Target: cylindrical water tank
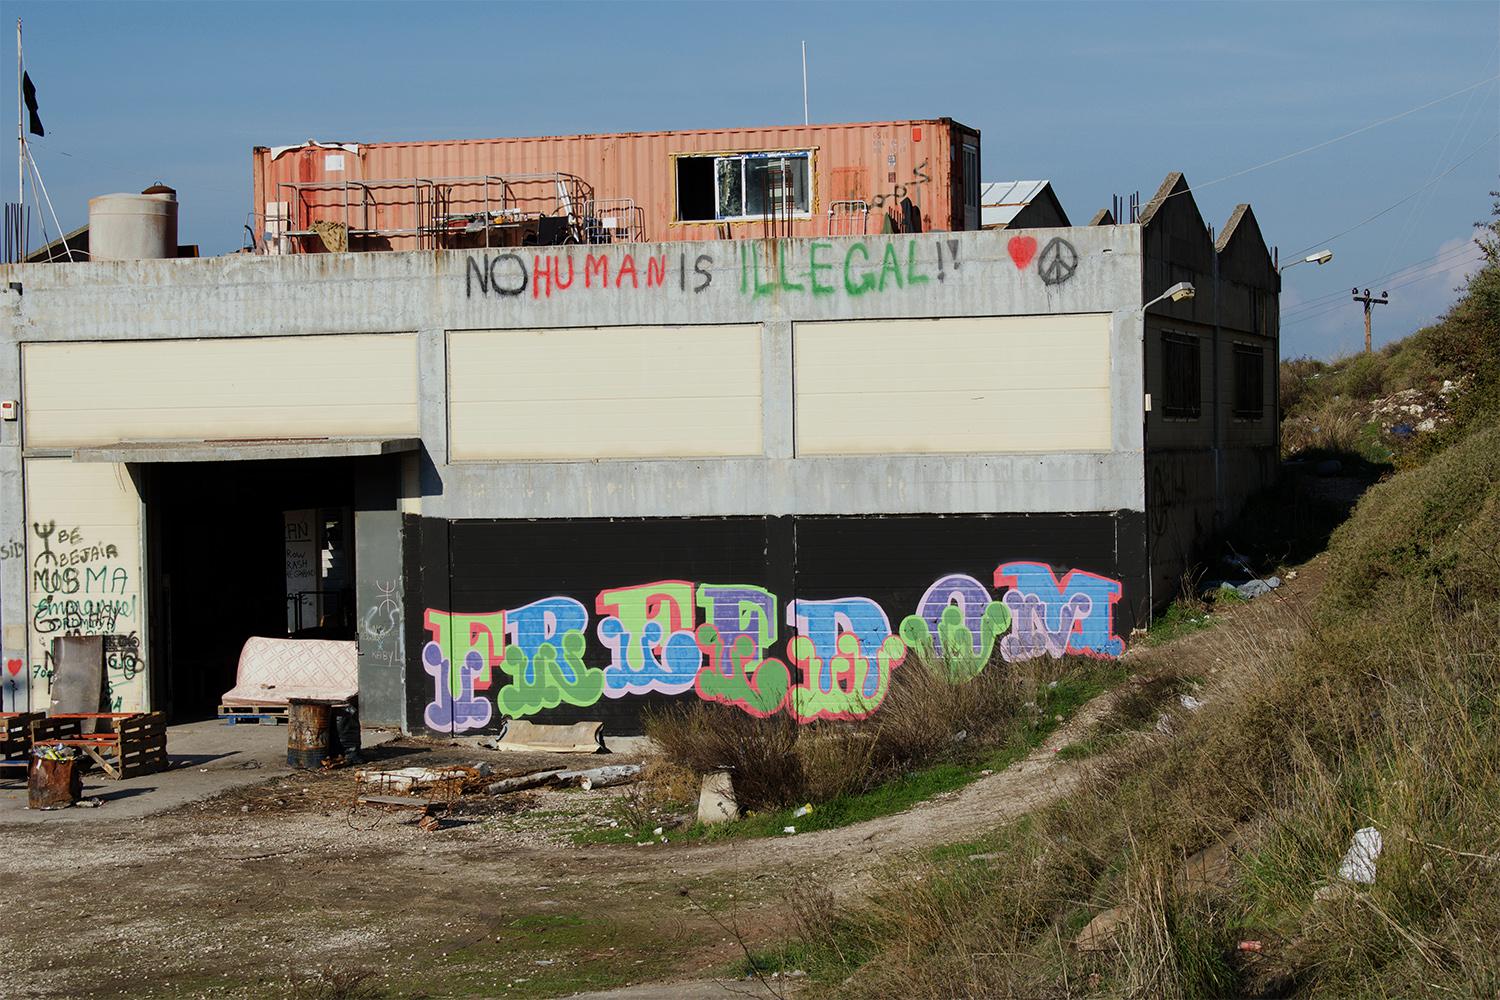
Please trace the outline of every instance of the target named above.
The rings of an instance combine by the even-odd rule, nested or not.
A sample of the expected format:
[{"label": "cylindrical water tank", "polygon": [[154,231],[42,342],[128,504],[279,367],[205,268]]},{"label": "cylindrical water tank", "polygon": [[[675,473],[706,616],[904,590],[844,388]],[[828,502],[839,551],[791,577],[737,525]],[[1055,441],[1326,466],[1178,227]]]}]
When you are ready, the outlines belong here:
[{"label": "cylindrical water tank", "polygon": [[97,261],[172,258],[177,256],[177,234],[178,206],[174,190],[163,185],[155,185],[141,194],[106,194],[89,201],[89,239],[90,259]]}]

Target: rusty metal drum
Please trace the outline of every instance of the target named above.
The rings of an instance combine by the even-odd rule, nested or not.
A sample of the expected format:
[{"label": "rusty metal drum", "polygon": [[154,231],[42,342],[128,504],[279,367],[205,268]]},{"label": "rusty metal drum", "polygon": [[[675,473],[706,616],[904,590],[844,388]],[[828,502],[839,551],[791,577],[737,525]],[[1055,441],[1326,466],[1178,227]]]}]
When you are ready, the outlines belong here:
[{"label": "rusty metal drum", "polygon": [[291,767],[305,769],[319,769],[329,757],[332,729],[332,707],[328,702],[302,699],[288,699],[288,738],[287,761]]},{"label": "rusty metal drum", "polygon": [[28,808],[42,810],[65,808],[74,805],[82,795],[82,779],[80,762],[77,758],[65,759],[52,759],[38,756],[33,761],[28,783]]}]

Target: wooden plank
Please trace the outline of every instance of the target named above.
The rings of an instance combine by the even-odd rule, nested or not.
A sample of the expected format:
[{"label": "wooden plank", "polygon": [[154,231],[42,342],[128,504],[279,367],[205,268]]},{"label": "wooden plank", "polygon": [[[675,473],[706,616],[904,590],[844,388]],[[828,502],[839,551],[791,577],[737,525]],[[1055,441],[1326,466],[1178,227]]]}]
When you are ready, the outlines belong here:
[{"label": "wooden plank", "polygon": [[284,704],[262,704],[236,705],[220,704],[218,710],[218,716],[223,717],[242,715],[278,715],[285,716],[290,708]]},{"label": "wooden plank", "polygon": [[359,804],[383,808],[417,810],[427,815],[444,803],[434,800],[404,796],[374,795],[366,795],[358,797]]}]

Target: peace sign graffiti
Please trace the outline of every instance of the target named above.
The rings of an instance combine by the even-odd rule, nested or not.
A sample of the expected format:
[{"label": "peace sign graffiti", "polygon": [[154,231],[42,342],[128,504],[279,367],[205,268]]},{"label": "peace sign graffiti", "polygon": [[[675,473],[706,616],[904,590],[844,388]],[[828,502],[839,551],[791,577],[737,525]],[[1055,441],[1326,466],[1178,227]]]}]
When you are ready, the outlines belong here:
[{"label": "peace sign graffiti", "polygon": [[1077,252],[1071,243],[1060,237],[1056,237],[1049,241],[1039,254],[1037,268],[1045,285],[1059,285],[1069,280],[1077,270],[1079,260]]}]

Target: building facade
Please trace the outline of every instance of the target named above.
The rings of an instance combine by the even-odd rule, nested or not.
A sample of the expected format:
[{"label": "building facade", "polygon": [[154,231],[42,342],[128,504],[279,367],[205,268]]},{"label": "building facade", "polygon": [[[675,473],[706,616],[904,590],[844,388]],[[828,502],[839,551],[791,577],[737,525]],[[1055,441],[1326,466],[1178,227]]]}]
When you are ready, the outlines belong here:
[{"label": "building facade", "polygon": [[[495,731],[505,719],[604,719],[616,733],[635,729],[645,706],[694,697],[809,722],[877,712],[894,673],[935,649],[993,663],[1063,655],[1118,656],[1212,534],[1201,508],[1231,510],[1272,474],[1274,457],[1275,329],[1223,329],[1234,287],[1253,288],[1274,315],[1275,271],[1256,270],[1248,210],[1223,248],[1164,240],[1166,209],[1144,225],[806,238],[8,266],[0,296],[0,398],[19,401],[19,420],[0,423],[0,505],[7,556],[0,564],[6,710],[45,703],[54,635],[105,634],[111,703],[201,717],[233,683],[237,650],[252,634],[357,638],[364,719],[435,734]],[[1232,416],[1233,452],[1198,434],[1226,382],[1200,382],[1199,418],[1161,416],[1160,343],[1172,333],[1261,347],[1261,420]],[[1196,284],[1192,302],[1142,307],[1175,280]]]}]

